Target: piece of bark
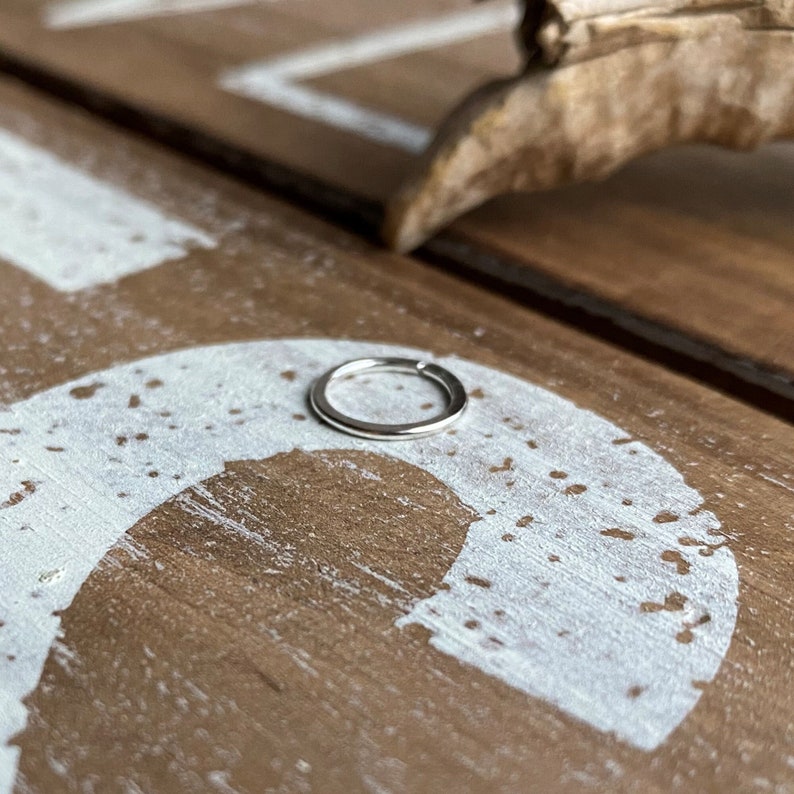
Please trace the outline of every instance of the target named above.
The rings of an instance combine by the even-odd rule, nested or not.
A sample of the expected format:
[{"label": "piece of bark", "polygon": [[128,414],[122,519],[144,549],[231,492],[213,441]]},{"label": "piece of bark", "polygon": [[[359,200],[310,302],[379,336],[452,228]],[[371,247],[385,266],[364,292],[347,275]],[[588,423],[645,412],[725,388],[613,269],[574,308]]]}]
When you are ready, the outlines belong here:
[{"label": "piece of bark", "polygon": [[709,37],[720,31],[790,29],[794,24],[794,4],[788,0],[766,0],[762,2],[723,2],[715,0],[663,0],[652,5],[631,0],[528,0],[519,34],[519,42],[530,55],[540,51],[545,62],[551,64],[568,64],[652,41],[678,41],[682,39]]},{"label": "piece of bark", "polygon": [[689,142],[708,142],[736,149],[751,149],[770,139],[794,137],[794,4],[785,2],[713,8],[668,2],[650,12],[625,1],[597,0],[587,3],[530,4],[519,32],[528,56],[527,70],[517,77],[483,87],[458,107],[441,127],[434,142],[387,207],[384,236],[391,247],[405,251],[416,247],[449,221],[499,193],[545,190],[573,182],[603,178],[640,154]]}]

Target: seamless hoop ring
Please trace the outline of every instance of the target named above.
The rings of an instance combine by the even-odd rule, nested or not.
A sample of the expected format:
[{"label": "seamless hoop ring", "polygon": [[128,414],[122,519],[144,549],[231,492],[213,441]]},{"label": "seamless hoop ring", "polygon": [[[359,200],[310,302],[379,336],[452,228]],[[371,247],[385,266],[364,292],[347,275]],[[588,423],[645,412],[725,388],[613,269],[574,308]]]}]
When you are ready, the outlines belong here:
[{"label": "seamless hoop ring", "polygon": [[[317,415],[328,424],[351,435],[376,440],[394,440],[418,438],[437,433],[453,424],[464,412],[467,402],[467,396],[463,385],[457,377],[441,366],[420,360],[384,357],[354,359],[331,369],[315,381],[310,392],[310,404]],[[447,394],[447,406],[442,412],[424,421],[401,424],[384,424],[368,422],[346,415],[332,406],[327,396],[328,387],[333,381],[366,371],[376,372],[397,372],[424,377],[440,385]]]}]

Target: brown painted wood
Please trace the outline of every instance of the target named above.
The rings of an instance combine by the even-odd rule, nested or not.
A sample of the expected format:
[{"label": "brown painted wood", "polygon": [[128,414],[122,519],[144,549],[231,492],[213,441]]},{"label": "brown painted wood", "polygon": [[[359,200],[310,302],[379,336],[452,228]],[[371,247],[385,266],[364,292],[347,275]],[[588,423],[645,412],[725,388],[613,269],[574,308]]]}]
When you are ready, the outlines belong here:
[{"label": "brown painted wood", "polygon": [[[469,8],[464,0],[438,0],[430,4],[414,1],[394,7],[359,2],[340,11],[336,3],[254,5],[195,15],[179,15],[47,33],[38,20],[45,4],[4,3],[0,9],[3,46],[46,63],[59,71],[123,98],[148,111],[161,113],[243,148],[357,195],[381,199],[398,184],[410,156],[398,148],[382,146],[360,137],[224,91],[216,83],[225,69],[360,35],[363,31],[382,29]],[[481,81],[484,72],[495,76],[509,72],[518,63],[507,32],[492,40],[452,46],[357,69],[315,79],[309,85],[398,115],[413,123],[434,126],[443,118],[444,112]],[[492,56],[488,43],[497,51]]]},{"label": "brown painted wood", "polygon": [[[626,438],[641,441],[675,465],[722,523],[724,536],[740,571],[738,624],[715,680],[693,682],[703,696],[681,725],[654,751],[641,750],[430,646],[426,630],[393,626],[410,602],[437,591],[477,515],[443,483],[391,452],[294,450],[262,461],[227,461],[226,470],[149,512],[111,549],[61,615],[63,635],[50,654],[40,684],[27,700],[29,727],[14,740],[21,750],[19,791],[91,790],[204,791],[208,790],[425,791],[792,791],[792,629],[790,532],[794,531],[794,432],[790,426],[625,352],[407,258],[387,254],[312,217],[31,93],[17,84],[1,83],[0,126],[218,239],[216,249],[195,249],[180,258],[111,283],[72,293],[58,292],[9,262],[0,264],[1,398],[6,406],[78,377],[68,404],[97,405],[102,391],[91,372],[158,353],[204,345],[285,337],[331,337],[405,344],[470,359],[548,389],[621,426]],[[636,606],[650,616],[678,609],[698,560],[714,551],[683,541],[640,573],[652,592],[655,577],[676,567],[680,590]],[[159,382],[148,378],[143,364],[140,393],[118,402],[120,428],[181,375],[175,370]],[[509,422],[493,429],[496,445],[518,432],[540,456],[550,444],[576,443],[576,428],[564,427],[545,442]],[[588,601],[590,571],[563,552],[559,561]],[[169,439],[119,436],[118,455],[135,443],[162,457]],[[3,565],[13,567],[23,528],[3,536]],[[620,561],[627,530],[613,525],[602,532]],[[482,470],[482,488],[512,466],[496,454],[491,470]],[[44,571],[32,597],[46,598],[57,573]],[[9,513],[31,496],[33,484],[8,497]],[[314,420],[307,412],[276,419],[303,427]],[[84,499],[80,467],[64,481]],[[683,629],[678,643],[698,643],[698,626]],[[0,604],[0,632],[8,630],[10,603]],[[564,483],[563,472],[548,459],[549,481]],[[539,532],[526,515],[511,532]],[[0,688],[18,660],[3,657]],[[161,422],[179,422],[179,401]],[[285,369],[285,388],[303,376]],[[574,485],[564,499],[579,499],[583,485]],[[28,462],[2,461],[3,472]],[[660,512],[659,528],[676,517]],[[642,697],[641,686],[624,697]]]},{"label": "brown painted wood", "polygon": [[[560,304],[577,304],[639,338],[702,361],[763,389],[790,397],[794,394],[794,329],[789,306],[794,285],[791,179],[794,175],[794,148],[780,144],[747,156],[696,148],[660,154],[637,163],[605,183],[536,196],[503,198],[461,220],[430,248]],[[172,120],[226,147],[226,163],[232,165],[234,150],[289,169],[298,188],[318,197],[318,184],[330,188],[319,202],[384,201],[412,162],[410,153],[218,89],[218,75],[231,67],[297,51],[471,8],[465,0],[401,3],[397,6],[327,2],[248,5],[209,12],[163,16],[63,30],[47,30],[41,22],[44,3],[4,0],[0,5],[0,41],[11,69],[31,64],[142,111],[146,117]],[[306,85],[355,104],[431,128],[476,84],[514,69],[518,58],[507,32],[333,72],[307,81]],[[178,136],[179,146],[196,145],[186,133]],[[267,174],[284,184],[284,175]]]},{"label": "brown painted wood", "polygon": [[456,226],[451,244],[458,255],[476,265],[474,250],[489,252],[493,258],[492,273],[507,282],[532,286],[539,276],[553,279],[571,296],[589,296],[592,311],[631,329],[632,320],[648,324],[640,333],[652,338],[664,335],[664,328],[681,333],[680,340],[668,335],[671,347],[698,358],[712,361],[750,381],[764,382],[774,391],[791,396],[792,375],[794,276],[794,198],[790,180],[794,174],[794,146],[781,142],[751,154],[736,154],[702,146],[660,153],[627,167],[622,173],[600,184],[581,185],[538,196],[509,196],[494,201]]}]

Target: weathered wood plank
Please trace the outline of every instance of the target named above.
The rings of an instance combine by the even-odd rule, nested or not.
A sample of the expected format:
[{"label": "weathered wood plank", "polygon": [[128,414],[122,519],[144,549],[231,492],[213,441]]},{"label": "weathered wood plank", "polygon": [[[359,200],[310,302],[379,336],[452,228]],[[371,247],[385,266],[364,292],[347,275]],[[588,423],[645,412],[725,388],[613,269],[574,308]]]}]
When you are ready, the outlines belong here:
[{"label": "weathered wood plank", "polygon": [[[5,0],[0,5],[0,43],[9,68],[33,64],[159,120],[167,119],[205,137],[178,136],[179,146],[211,148],[210,140],[225,148],[224,160],[231,166],[235,155],[288,169],[296,186],[321,202],[349,205],[383,201],[396,187],[426,134],[465,93],[484,80],[515,70],[517,59],[499,4],[472,7],[466,2],[418,2],[364,9],[360,3],[234,3],[225,8],[193,9],[185,2],[179,15],[165,13],[172,3],[158,3],[141,18],[114,18],[113,3],[101,2],[78,7]],[[606,183],[540,195],[505,198],[465,217],[430,247],[450,250],[449,243],[462,239],[470,251],[456,250],[473,268],[484,266],[508,283],[535,285],[540,274],[562,287],[605,304],[596,310],[641,337],[697,357],[777,394],[794,395],[794,329],[787,301],[793,288],[791,179],[794,175],[794,148],[785,144],[748,156],[704,149],[676,150],[636,163]],[[263,83],[262,68],[239,72],[255,63],[285,64],[287,78]],[[222,89],[223,78],[259,95],[262,102]],[[47,28],[62,13],[72,13],[72,27]],[[75,27],[74,8],[93,15]],[[285,180],[284,172],[267,171],[267,178]],[[454,44],[455,35],[474,37]]]},{"label": "weathered wood plank", "polygon": [[[119,233],[161,253],[162,261],[81,289],[42,279],[61,265],[55,242],[52,262],[36,275],[19,249],[5,250],[1,271],[0,553],[0,726],[16,751],[3,746],[0,783],[24,791],[141,789],[146,790],[472,790],[789,790],[792,784],[790,534],[794,527],[794,430],[775,419],[447,275],[382,252],[298,211],[7,83],[0,84],[1,187],[18,180],[22,154],[43,193],[0,205],[37,240],[89,191],[109,250],[86,238],[85,260],[109,267],[118,242],[104,213],[103,190],[139,211],[117,219]],[[453,435],[397,444],[360,442],[319,425],[304,403],[315,372],[384,345],[430,350],[467,382],[473,404]],[[421,414],[437,397],[414,381],[383,377],[349,383],[336,397],[347,405]],[[65,243],[94,230],[79,213],[63,233]]]},{"label": "weathered wood plank", "polygon": [[[503,4],[496,13],[489,8],[473,10],[460,0],[427,4],[416,1],[393,8],[352,5],[341,12],[336,4],[250,4],[210,13],[152,17],[142,20],[54,30],[46,28],[46,5],[7,3],[0,8],[3,46],[35,57],[49,51],[46,61],[59,71],[121,96],[148,110],[174,117],[222,139],[234,128],[234,144],[356,194],[380,198],[399,183],[412,145],[420,145],[447,110],[482,80],[483,72],[498,75],[513,69],[519,60],[515,51],[500,46],[511,36]],[[282,87],[270,91],[269,66],[288,55],[301,55],[301,62],[276,82]],[[476,32],[501,27],[501,34],[482,41]],[[302,94],[307,88],[319,93],[320,121],[311,118],[319,96]],[[262,100],[233,92],[258,91]],[[439,37],[452,39],[447,46],[434,46]],[[405,126],[415,129],[415,137],[400,132]],[[446,21],[453,24],[453,33],[445,36]],[[344,63],[358,58],[360,65],[349,68]],[[436,21],[434,29],[426,30],[426,19]],[[364,37],[364,56],[360,54],[360,37]],[[493,54],[487,44],[499,46]]]}]

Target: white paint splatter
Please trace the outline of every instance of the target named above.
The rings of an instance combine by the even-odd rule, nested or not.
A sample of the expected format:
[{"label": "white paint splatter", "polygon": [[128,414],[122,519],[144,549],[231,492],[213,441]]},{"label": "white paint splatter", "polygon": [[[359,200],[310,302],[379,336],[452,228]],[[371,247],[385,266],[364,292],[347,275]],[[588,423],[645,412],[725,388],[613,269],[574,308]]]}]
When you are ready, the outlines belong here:
[{"label": "white paint splatter", "polygon": [[213,248],[217,244],[211,236],[189,224],[166,215],[156,206],[92,176],[60,160],[51,153],[5,130],[0,130],[0,257],[44,281],[57,290],[69,292],[115,281],[120,278],[183,256],[194,246]]},{"label": "white paint splatter", "polygon": [[[31,397],[0,414],[0,503],[0,621],[0,740],[3,744],[26,725],[23,698],[35,688],[60,624],[54,612],[66,609],[94,567],[131,526],[169,498],[223,471],[226,461],[267,458],[289,450],[357,449],[388,455],[424,469],[442,481],[483,518],[471,526],[462,551],[445,578],[448,589],[417,603],[398,624],[421,623],[432,631],[433,646],[644,750],[656,748],[696,704],[701,692],[692,683],[712,680],[728,648],[735,627],[738,574],[732,553],[720,541],[716,516],[700,508],[702,499],[664,459],[639,442],[613,443],[626,435],[609,422],[544,389],[485,366],[456,358],[440,359],[477,394],[455,432],[407,442],[380,443],[349,437],[310,418],[298,421],[311,381],[330,366],[366,354],[431,358],[419,351],[380,344],[327,340],[290,340],[230,344],[171,353],[113,368]],[[379,390],[377,376],[361,382],[361,404],[378,407],[367,418],[394,414],[397,405],[426,397],[424,381],[406,377],[404,389]],[[7,745],[0,752],[0,792],[11,790],[17,750]],[[681,555],[688,573],[661,556],[671,550]],[[692,633],[691,642],[676,641],[683,630]],[[138,407],[127,407],[133,393],[141,398]]]},{"label": "white paint splatter", "polygon": [[[44,10],[44,24],[51,29],[68,29],[131,21],[144,18],[203,12],[253,4],[264,0],[66,0],[52,4]],[[272,3],[277,0],[267,0]]]},{"label": "white paint splatter", "polygon": [[385,30],[376,31],[346,40],[335,41],[295,53],[249,64],[228,71],[220,78],[220,84],[225,90],[264,102],[288,112],[369,138],[382,144],[416,152],[423,151],[432,136],[428,129],[392,115],[362,107],[355,102],[298,84],[305,80],[422,50],[434,49],[514,27],[520,17],[517,5],[496,5],[457,12],[431,20],[424,19]]}]

